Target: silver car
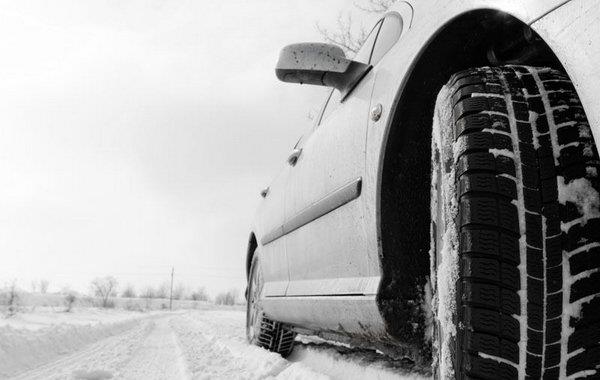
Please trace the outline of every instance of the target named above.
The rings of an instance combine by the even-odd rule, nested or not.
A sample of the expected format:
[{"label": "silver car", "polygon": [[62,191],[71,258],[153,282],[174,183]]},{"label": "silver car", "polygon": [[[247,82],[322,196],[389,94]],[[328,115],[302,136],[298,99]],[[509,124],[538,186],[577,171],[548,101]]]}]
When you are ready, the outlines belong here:
[{"label": "silver car", "polygon": [[596,143],[600,137],[600,3],[596,0],[414,0],[398,1],[374,27],[360,51],[351,60],[336,46],[318,43],[291,44],[282,50],[275,74],[281,81],[325,86],[333,88],[313,127],[296,143],[283,170],[265,190],[250,235],[247,253],[248,291],[247,333],[249,342],[287,356],[292,350],[297,332],[381,350],[393,357],[409,359],[422,368],[431,368],[437,378],[519,379],[600,378],[600,164]]}]

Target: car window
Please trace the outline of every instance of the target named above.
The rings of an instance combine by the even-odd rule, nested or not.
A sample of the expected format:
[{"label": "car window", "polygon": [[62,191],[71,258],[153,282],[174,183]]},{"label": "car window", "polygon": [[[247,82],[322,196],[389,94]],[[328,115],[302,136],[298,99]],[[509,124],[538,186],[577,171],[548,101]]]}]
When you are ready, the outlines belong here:
[{"label": "car window", "polygon": [[373,46],[374,43],[377,38],[377,35],[382,23],[381,19],[375,26],[365,40],[362,46],[355,55],[352,60],[366,64],[368,64],[370,59]]},{"label": "car window", "polygon": [[397,14],[393,13],[388,15],[384,18],[383,23],[379,31],[373,51],[371,55],[370,64],[375,66],[399,39],[402,32],[403,26],[402,18]]}]

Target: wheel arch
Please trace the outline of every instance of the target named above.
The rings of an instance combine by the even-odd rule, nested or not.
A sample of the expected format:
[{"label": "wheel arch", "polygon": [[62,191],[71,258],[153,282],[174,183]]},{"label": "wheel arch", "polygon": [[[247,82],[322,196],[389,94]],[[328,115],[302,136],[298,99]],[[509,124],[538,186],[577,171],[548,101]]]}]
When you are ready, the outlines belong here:
[{"label": "wheel arch", "polygon": [[[380,311],[388,326],[389,333],[397,339],[419,346],[428,344],[423,340],[425,333],[422,328],[412,326],[424,326],[423,313],[419,310],[429,274],[430,216],[431,129],[436,98],[439,91],[454,73],[472,67],[509,63],[548,66],[564,71],[562,64],[548,44],[531,30],[526,23],[507,13],[492,9],[478,9],[468,11],[453,18],[437,31],[422,48],[397,95],[393,105],[379,165],[378,211],[382,278],[377,300]],[[512,41],[522,34],[524,30],[531,31],[536,39],[535,47],[522,51],[519,46],[513,46]],[[489,54],[491,45],[497,47],[495,58]],[[411,215],[419,217],[405,217]]]}]

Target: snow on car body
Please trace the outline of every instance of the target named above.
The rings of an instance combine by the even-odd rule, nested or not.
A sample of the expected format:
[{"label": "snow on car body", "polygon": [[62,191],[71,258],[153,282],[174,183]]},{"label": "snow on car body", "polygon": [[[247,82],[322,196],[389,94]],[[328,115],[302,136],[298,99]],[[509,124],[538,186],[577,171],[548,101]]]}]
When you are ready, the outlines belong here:
[{"label": "snow on car body", "polygon": [[[596,63],[600,57],[600,4],[591,0],[511,1],[472,0],[468,1],[398,1],[377,25],[353,61],[362,62],[364,71],[339,87],[334,69],[327,68],[313,83],[307,70],[293,70],[282,51],[278,76],[286,81],[327,85],[341,90],[333,90],[313,128],[300,139],[290,156],[288,163],[266,190],[251,232],[246,265],[250,276],[255,250],[260,253],[260,307],[265,316],[294,331],[318,334],[378,348],[427,363],[433,341],[439,341],[438,311],[438,278],[429,279],[436,271],[436,248],[430,235],[430,219],[432,122],[437,93],[455,73],[473,67],[513,64],[547,67],[566,72],[582,104],[595,142],[600,138],[600,107],[596,106],[600,72]],[[504,364],[502,355],[479,354],[489,361],[513,367],[518,378],[537,373],[527,358],[528,325],[527,320],[528,297],[527,280],[531,276],[522,262],[520,268],[521,324],[517,358]],[[562,356],[557,365],[547,366],[550,378],[557,366],[560,377],[577,373],[568,367],[568,324],[562,328]],[[523,241],[518,251],[525,262],[525,216],[533,213],[524,206],[522,190],[513,202],[518,211]],[[597,188],[590,185],[587,200],[592,219],[598,219]],[[517,69],[507,75],[535,77],[543,88],[541,77],[555,74]],[[452,364],[460,377],[468,372],[462,359]],[[472,97],[500,97],[512,104],[513,96],[472,93]],[[597,154],[586,168],[595,177]],[[521,164],[517,143],[514,156],[517,169]],[[440,346],[451,342],[434,342],[434,351],[440,350]],[[495,71],[469,75],[505,75]],[[454,371],[444,369],[439,376],[451,376]],[[490,146],[495,158],[503,152]],[[514,124],[513,138],[521,134]],[[296,49],[293,54],[313,54]],[[515,174],[518,187],[523,181]],[[579,367],[591,371],[586,363]],[[564,149],[553,141],[555,149]],[[568,144],[578,146],[579,140]]]}]

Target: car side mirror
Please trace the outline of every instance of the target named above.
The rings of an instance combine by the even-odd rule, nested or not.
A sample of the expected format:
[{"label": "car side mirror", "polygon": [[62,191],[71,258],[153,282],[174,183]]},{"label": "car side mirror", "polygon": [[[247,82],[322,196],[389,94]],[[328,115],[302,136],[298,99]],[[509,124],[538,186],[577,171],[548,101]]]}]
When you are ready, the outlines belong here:
[{"label": "car side mirror", "polygon": [[335,45],[322,43],[299,43],[286,46],[281,51],[276,68],[276,74],[279,80],[290,83],[310,84],[337,88],[340,92],[343,100],[369,71],[372,66],[348,59],[341,48]]}]

